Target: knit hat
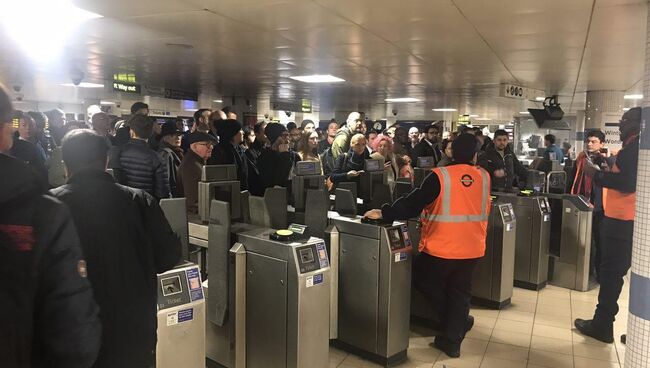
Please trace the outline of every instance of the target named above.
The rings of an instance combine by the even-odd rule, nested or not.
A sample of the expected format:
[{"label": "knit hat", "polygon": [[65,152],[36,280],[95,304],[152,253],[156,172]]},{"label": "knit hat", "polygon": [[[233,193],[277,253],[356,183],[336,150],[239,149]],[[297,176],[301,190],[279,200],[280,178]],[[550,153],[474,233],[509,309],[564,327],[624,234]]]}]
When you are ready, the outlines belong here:
[{"label": "knit hat", "polygon": [[224,120],[215,120],[215,126],[216,130],[221,142],[228,142],[233,139],[233,138],[242,128],[242,124],[236,120],[232,119],[228,119]]},{"label": "knit hat", "polygon": [[454,162],[463,164],[467,164],[471,162],[474,156],[477,152],[477,139],[474,135],[466,133],[462,133],[452,142],[453,158]]},{"label": "knit hat", "polygon": [[270,144],[273,145],[278,138],[285,132],[287,132],[287,128],[283,125],[279,123],[271,123],[266,126],[265,130],[265,134],[268,139]]}]

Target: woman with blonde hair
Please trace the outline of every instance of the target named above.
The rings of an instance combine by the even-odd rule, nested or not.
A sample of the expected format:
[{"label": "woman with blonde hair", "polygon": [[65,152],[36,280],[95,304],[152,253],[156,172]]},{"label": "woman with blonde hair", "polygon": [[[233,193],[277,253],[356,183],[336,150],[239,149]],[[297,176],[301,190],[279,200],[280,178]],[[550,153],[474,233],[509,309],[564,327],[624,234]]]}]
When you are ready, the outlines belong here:
[{"label": "woman with blonde hair", "polygon": [[393,190],[395,179],[398,177],[399,169],[393,153],[393,141],[388,135],[380,134],[371,141],[370,147],[373,151],[370,157],[373,159],[383,160],[384,164],[384,168],[387,173],[389,186]]}]

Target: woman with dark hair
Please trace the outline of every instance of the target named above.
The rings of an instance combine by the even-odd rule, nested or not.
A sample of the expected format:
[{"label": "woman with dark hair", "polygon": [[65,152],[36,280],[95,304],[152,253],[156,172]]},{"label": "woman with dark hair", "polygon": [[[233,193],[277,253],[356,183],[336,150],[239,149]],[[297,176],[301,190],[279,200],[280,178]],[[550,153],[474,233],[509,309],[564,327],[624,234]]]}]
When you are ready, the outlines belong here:
[{"label": "woman with dark hair", "polygon": [[254,131],[250,126],[246,126],[244,127],[243,128],[243,139],[241,143],[241,146],[246,149],[249,149],[256,139],[256,136]]},{"label": "woman with dark hair", "polygon": [[301,134],[301,138],[298,142],[297,153],[301,161],[307,161],[318,162],[321,167],[321,175],[323,171],[321,160],[317,152],[318,143],[319,145],[318,134],[313,130],[310,131],[305,131]]}]

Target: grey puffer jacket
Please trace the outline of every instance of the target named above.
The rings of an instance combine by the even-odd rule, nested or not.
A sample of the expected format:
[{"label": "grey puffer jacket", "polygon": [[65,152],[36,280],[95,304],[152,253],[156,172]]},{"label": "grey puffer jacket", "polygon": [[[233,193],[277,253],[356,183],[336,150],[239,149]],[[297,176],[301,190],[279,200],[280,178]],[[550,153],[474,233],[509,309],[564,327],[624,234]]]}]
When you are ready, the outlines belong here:
[{"label": "grey puffer jacket", "polygon": [[128,143],[122,146],[112,148],[109,168],[113,168],[115,177],[119,184],[143,190],[152,195],[158,199],[170,198],[170,188],[167,173],[166,163],[162,161],[159,155],[149,147],[145,140],[131,139]]}]

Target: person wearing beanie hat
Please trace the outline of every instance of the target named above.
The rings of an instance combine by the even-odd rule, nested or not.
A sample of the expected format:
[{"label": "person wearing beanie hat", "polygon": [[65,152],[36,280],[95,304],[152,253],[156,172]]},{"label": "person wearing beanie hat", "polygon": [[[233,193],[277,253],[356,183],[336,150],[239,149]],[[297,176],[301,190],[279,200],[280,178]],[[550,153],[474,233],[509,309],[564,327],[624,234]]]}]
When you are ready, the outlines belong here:
[{"label": "person wearing beanie hat", "polygon": [[421,226],[420,255],[414,260],[413,269],[414,286],[427,298],[437,317],[435,325],[438,332],[434,340],[434,346],[450,357],[459,357],[461,345],[466,333],[473,327],[474,319],[469,314],[472,274],[478,260],[484,256],[490,205],[490,176],[485,170],[475,165],[477,154],[476,137],[468,134],[461,134],[453,143],[453,153],[454,163],[448,166],[433,169],[432,174],[427,176],[420,187],[391,204],[384,204],[381,209],[369,210],[364,216],[371,219],[381,219],[391,223],[395,220],[407,220],[417,216],[420,220]]},{"label": "person wearing beanie hat", "polygon": [[247,160],[245,156],[245,152],[240,145],[243,138],[242,124],[236,120],[232,119],[226,119],[224,120],[217,120],[214,122],[217,133],[219,137],[219,142],[213,150],[210,159],[208,159],[208,165],[235,165],[237,172],[237,178],[240,182],[240,190],[248,190],[248,169]]},{"label": "person wearing beanie hat", "polygon": [[289,133],[284,125],[277,123],[269,123],[265,129],[265,134],[268,140],[267,147],[264,148],[258,160],[258,168],[262,185],[258,188],[250,188],[258,193],[251,192],[253,195],[262,196],[266,188],[277,186],[287,187],[292,171],[295,162],[301,161],[297,153],[289,150]]}]

